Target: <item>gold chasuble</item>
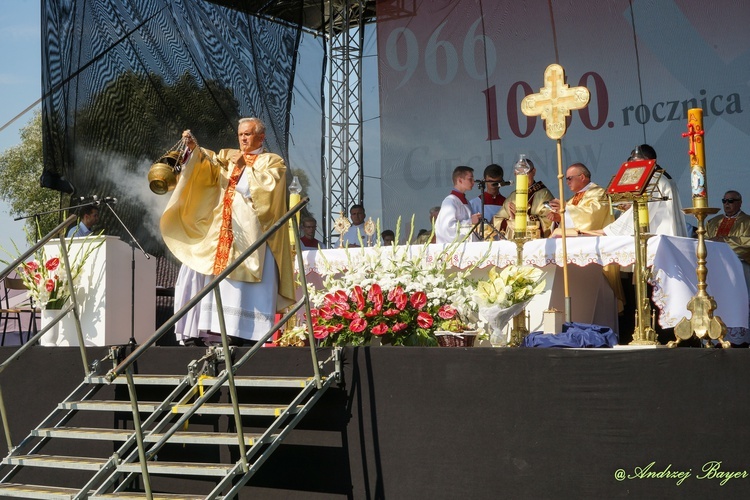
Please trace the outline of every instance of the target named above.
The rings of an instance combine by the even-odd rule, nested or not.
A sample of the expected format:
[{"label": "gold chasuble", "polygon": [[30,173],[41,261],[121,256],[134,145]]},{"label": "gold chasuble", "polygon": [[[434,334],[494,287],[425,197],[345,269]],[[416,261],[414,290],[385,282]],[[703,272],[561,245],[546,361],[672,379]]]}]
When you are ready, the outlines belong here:
[{"label": "gold chasuble", "polygon": [[750,216],[742,211],[739,211],[735,217],[726,217],[722,215],[717,216],[709,220],[706,224],[706,237],[710,239],[723,239],[743,262],[750,264]]},{"label": "gold chasuble", "polygon": [[[240,150],[223,148],[218,154],[202,148],[196,148],[180,174],[177,185],[161,218],[160,227],[165,244],[181,262],[198,273],[209,275],[218,274],[248,248],[286,212],[286,167],[282,158],[274,153],[260,153],[246,166]],[[274,233],[267,242],[275,260],[279,273],[279,285],[277,310],[282,310],[294,302],[293,267],[290,250],[289,231],[282,228]],[[255,283],[261,281],[266,246],[262,246],[229,275],[231,280]],[[238,185],[241,179],[247,186]]]},{"label": "gold chasuble", "polygon": [[594,183],[590,183],[589,188],[582,192],[577,193],[566,205],[566,211],[572,220],[575,228],[580,231],[589,231],[602,229],[605,226],[614,221],[614,216],[610,213],[606,191],[602,188]]}]

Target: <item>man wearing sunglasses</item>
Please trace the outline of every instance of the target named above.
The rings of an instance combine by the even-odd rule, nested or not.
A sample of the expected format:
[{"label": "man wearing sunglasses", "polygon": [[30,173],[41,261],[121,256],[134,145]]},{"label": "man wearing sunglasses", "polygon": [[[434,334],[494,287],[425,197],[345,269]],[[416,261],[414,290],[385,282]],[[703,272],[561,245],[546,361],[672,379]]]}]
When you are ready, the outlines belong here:
[{"label": "man wearing sunglasses", "polygon": [[731,190],[725,193],[722,202],[724,215],[719,215],[707,221],[706,226],[706,235],[709,239],[719,241],[725,241],[737,254],[746,269],[750,266],[750,216],[746,214],[741,210],[742,198],[739,192]]},{"label": "man wearing sunglasses", "polygon": [[[588,168],[582,163],[574,163],[568,167],[565,179],[568,187],[574,195],[566,204],[565,220],[566,228],[581,231],[592,231],[599,230],[614,220],[610,212],[606,193],[604,189],[591,181],[591,174]],[[559,212],[561,205],[560,200],[554,199],[548,203],[553,210],[545,215],[547,219],[560,225],[561,217]]]},{"label": "man wearing sunglasses", "polygon": [[[721,201],[725,213],[712,218],[706,222],[706,236],[713,241],[725,241],[737,255],[741,261],[748,294],[750,295],[750,216],[741,211],[742,199],[740,192],[729,190],[724,195]],[[727,335],[737,339],[736,335],[744,335],[747,340],[747,329],[739,327],[730,327]]]}]

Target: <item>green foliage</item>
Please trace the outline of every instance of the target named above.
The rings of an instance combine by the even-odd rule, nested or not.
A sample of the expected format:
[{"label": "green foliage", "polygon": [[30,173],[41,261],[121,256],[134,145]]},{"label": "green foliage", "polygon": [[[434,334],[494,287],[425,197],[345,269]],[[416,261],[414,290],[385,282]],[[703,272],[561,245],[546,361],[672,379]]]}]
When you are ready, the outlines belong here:
[{"label": "green foliage", "polygon": [[[57,209],[60,205],[60,193],[40,186],[39,179],[43,170],[42,131],[41,112],[37,111],[25,127],[21,129],[21,143],[4,151],[0,155],[0,197],[10,205],[10,215],[14,217],[28,215]],[[53,213],[39,216],[39,230],[41,234],[45,234],[55,227],[61,220],[59,214]],[[29,218],[26,223],[27,240],[32,244],[37,233],[35,218]]]},{"label": "green foliage", "polygon": [[[231,90],[211,80],[202,85],[190,74],[186,73],[169,83],[160,75],[129,72],[120,75],[93,96],[90,103],[77,112],[75,126],[76,146],[93,151],[119,154],[126,157],[158,159],[178,140],[185,129],[190,128],[202,146],[217,150],[223,147],[237,146],[236,128],[239,117],[239,106]],[[95,170],[99,165],[86,165]]]}]

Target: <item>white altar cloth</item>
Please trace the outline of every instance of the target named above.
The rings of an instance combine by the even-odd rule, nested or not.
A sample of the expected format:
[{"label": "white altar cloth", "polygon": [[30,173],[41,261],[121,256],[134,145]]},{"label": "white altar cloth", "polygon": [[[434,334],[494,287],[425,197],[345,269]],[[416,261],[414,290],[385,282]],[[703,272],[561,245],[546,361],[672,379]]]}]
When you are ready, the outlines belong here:
[{"label": "white altar cloth", "polygon": [[[567,255],[571,285],[571,298],[574,321],[595,322],[616,328],[616,312],[602,310],[614,305],[611,295],[611,290],[591,280],[596,274],[576,272],[576,267],[615,264],[625,267],[635,264],[635,250],[633,238],[629,236],[606,236],[602,237],[576,237],[567,239]],[[648,240],[647,263],[653,270],[653,303],[663,312],[659,317],[659,324],[665,328],[674,327],[680,319],[691,315],[686,306],[690,298],[697,293],[695,239],[666,236],[654,236]],[[735,253],[723,242],[707,241],[708,261],[707,292],[717,300],[716,314],[730,327],[748,327],[748,298],[741,264]],[[532,300],[529,310],[553,306],[560,310],[563,299],[561,269],[554,269],[562,266],[562,241],[558,239],[537,239],[524,244],[523,263],[545,269],[547,288],[544,293]],[[458,247],[451,260],[453,268],[465,269],[481,261],[472,275],[477,278],[483,277],[490,266],[505,267],[516,262],[516,244],[508,241],[464,243]],[[321,285],[321,274],[326,262],[339,266],[348,264],[353,266],[366,255],[379,250],[370,248],[340,249],[302,251],[307,280],[317,286]],[[426,258],[433,259],[448,245],[434,244],[428,246]],[[532,313],[531,330],[539,329],[541,318]],[[417,254],[422,251],[422,245],[414,245],[409,248],[410,253]],[[575,316],[582,308],[586,310],[583,318]],[[383,248],[380,252],[391,252],[391,249]],[[587,293],[583,299],[580,293]]]}]

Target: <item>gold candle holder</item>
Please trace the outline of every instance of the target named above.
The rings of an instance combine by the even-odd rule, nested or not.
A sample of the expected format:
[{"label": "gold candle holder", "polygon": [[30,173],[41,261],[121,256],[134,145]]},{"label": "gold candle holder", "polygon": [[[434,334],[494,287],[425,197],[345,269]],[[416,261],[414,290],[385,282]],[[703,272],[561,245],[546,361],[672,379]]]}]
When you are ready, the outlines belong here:
[{"label": "gold candle holder", "polygon": [[636,301],[635,316],[636,324],[631,345],[657,345],[656,331],[653,327],[653,315],[647,285],[649,273],[647,265],[647,242],[651,235],[644,231],[648,226],[648,218],[644,224],[642,217],[648,214],[641,209],[647,202],[645,198],[635,196],[633,200],[634,232],[634,238],[636,246],[636,262],[634,270],[635,275]]},{"label": "gold candle holder", "polygon": [[710,340],[717,340],[723,348],[730,348],[730,342],[723,340],[726,333],[726,327],[721,318],[713,314],[717,306],[715,299],[707,293],[707,279],[708,270],[706,266],[707,252],[705,241],[705,220],[708,215],[716,214],[720,209],[694,207],[682,210],[687,214],[694,215],[698,221],[698,227],[697,231],[698,241],[696,253],[697,259],[696,275],[698,280],[697,293],[688,303],[687,308],[692,314],[690,319],[682,318],[675,328],[676,340],[668,343],[668,347],[676,347],[679,343],[695,336],[702,341],[705,340],[705,348],[713,347]]},{"label": "gold candle holder", "polygon": [[695,216],[698,222],[697,235],[698,239],[696,251],[697,263],[696,273],[698,281],[696,294],[688,303],[687,308],[692,314],[690,319],[682,318],[675,328],[676,340],[668,343],[668,347],[675,347],[681,342],[697,336],[707,348],[713,347],[711,340],[717,340],[724,349],[730,347],[730,342],[723,340],[726,333],[726,327],[721,318],[713,314],[717,306],[715,299],[707,293],[707,249],[705,243],[705,221],[708,216],[718,213],[719,209],[707,207],[708,196],[704,145],[703,111],[700,107],[688,110],[688,132],[681,135],[689,139],[689,153],[691,172],[692,208],[682,210],[687,214]]}]

